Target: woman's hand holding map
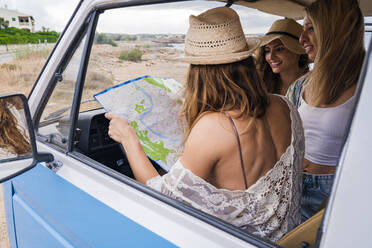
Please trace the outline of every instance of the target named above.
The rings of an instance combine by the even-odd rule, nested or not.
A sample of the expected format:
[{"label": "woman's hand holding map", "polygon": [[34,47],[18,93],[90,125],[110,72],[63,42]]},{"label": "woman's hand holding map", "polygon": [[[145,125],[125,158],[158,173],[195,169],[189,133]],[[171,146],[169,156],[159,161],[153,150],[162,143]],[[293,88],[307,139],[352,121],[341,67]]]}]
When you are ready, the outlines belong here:
[{"label": "woman's hand holding map", "polygon": [[105,114],[105,117],[110,120],[110,122],[108,134],[110,138],[124,145],[124,144],[129,143],[134,141],[138,143],[139,143],[139,141],[133,128],[127,120],[120,115],[112,112],[110,112]]},{"label": "woman's hand holding map", "polygon": [[134,129],[127,120],[120,115],[110,112],[105,114],[105,117],[110,120],[109,130],[108,133],[111,138],[116,141],[120,143],[124,148],[126,152],[127,158],[130,164],[135,177],[138,181],[144,184],[150,179],[159,175],[147,157],[138,138]]}]

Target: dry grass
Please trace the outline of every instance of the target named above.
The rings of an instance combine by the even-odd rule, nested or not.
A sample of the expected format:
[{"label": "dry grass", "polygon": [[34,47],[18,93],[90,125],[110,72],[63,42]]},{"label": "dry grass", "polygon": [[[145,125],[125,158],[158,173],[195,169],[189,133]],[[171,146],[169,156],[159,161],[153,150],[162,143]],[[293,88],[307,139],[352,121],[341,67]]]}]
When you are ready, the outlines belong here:
[{"label": "dry grass", "polygon": [[17,93],[21,93],[27,96],[29,93],[39,74],[43,65],[45,62],[50,51],[35,51],[33,52],[27,53],[24,57],[20,57],[13,60],[9,63],[2,64],[0,67],[0,82],[2,83],[2,87],[0,89],[0,94]]},{"label": "dry grass", "polygon": [[[156,45],[149,45],[149,41],[135,41],[133,42],[118,42],[118,46],[114,47],[105,44],[93,46],[86,77],[84,89],[82,97],[82,101],[93,99],[93,95],[104,90],[109,87],[122,82],[145,75],[176,78],[179,82],[184,83],[187,68],[187,64],[174,60],[181,53],[179,50],[163,47]],[[27,96],[34,84],[47,58],[50,51],[45,48],[39,51],[34,51],[27,49],[17,51],[17,58],[7,63],[0,65],[0,81],[3,85],[0,89],[0,94],[21,93]],[[73,62],[69,73],[67,68],[63,75],[64,80],[57,85],[42,116],[42,119],[46,118],[49,114],[61,109],[71,106],[73,97],[79,64]],[[142,61],[138,62],[123,61],[118,58],[124,50],[139,49],[143,52]],[[81,105],[80,111],[83,111],[100,107],[98,103],[94,102],[91,102]]]},{"label": "dry grass", "polygon": [[[150,45],[146,43],[142,44],[137,42],[122,42],[118,43],[118,47],[113,47],[109,45],[97,45],[93,46],[87,75],[85,88],[89,90],[98,92],[110,86],[114,83],[120,82],[144,75],[151,74],[155,76],[162,76],[173,77],[181,81],[184,79],[184,73],[180,74],[179,69],[174,70],[175,66],[179,68],[183,71],[186,71],[186,66],[171,60],[179,55],[176,50]],[[0,89],[0,94],[15,93],[22,93],[28,95],[38,76],[51,50],[45,49],[38,51],[32,51],[26,50],[17,52],[17,58],[8,63],[0,65],[0,81],[2,85]],[[133,49],[134,48],[141,48],[143,54],[141,63],[124,62],[118,59],[123,50]]]},{"label": "dry grass", "polygon": [[[180,82],[184,83],[188,65],[173,59],[180,56],[180,52],[173,49],[158,47],[145,41],[137,42],[119,42],[117,47],[113,47],[109,45],[96,45],[92,48],[92,52],[87,73],[82,100],[92,99],[93,95],[115,84],[123,82],[140,76],[149,75],[174,78]],[[36,80],[47,58],[49,52],[43,51],[37,52],[28,52],[8,63],[0,65],[0,94],[21,93],[28,95]],[[71,105],[75,86],[74,80],[68,80],[66,76],[64,81],[57,85],[48,103],[47,108],[42,116],[46,117],[50,113]],[[122,51],[135,48],[138,47],[143,51],[142,61],[137,63],[119,60],[119,56]],[[6,247],[10,247],[7,236],[4,213],[2,207],[2,196],[0,192],[0,248]],[[95,102],[89,102],[81,106],[80,111],[89,110],[100,106]]]}]

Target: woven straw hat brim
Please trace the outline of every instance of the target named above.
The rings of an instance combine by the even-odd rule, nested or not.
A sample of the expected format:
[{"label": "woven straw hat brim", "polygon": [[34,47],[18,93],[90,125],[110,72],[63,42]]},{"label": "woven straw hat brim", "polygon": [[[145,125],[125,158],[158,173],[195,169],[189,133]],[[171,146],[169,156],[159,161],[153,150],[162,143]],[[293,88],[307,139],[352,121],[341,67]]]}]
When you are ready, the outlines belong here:
[{"label": "woven straw hat brim", "polygon": [[302,45],[300,44],[298,40],[297,40],[292,37],[286,35],[278,34],[269,34],[271,35],[266,35],[262,37],[261,38],[261,45],[259,46],[264,46],[268,44],[272,41],[276,39],[280,39],[284,46],[289,50],[294,53],[299,54],[306,54],[306,52]]},{"label": "woven straw hat brim", "polygon": [[247,42],[249,50],[247,50],[240,52],[221,54],[217,55],[205,56],[195,56],[185,55],[181,57],[177,58],[181,61],[196,65],[203,65],[224,64],[231,63],[240,61],[245,59],[252,55],[253,53],[260,45],[261,40],[259,38],[252,37],[248,38],[247,37]]}]

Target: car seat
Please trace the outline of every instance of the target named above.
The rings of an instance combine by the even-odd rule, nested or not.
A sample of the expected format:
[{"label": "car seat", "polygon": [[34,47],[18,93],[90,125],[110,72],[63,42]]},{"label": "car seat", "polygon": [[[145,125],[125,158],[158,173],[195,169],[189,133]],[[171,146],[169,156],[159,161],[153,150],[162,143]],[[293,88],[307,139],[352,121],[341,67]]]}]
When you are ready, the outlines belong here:
[{"label": "car seat", "polygon": [[324,208],[319,211],[309,219],[302,223],[282,237],[277,243],[279,245],[285,248],[298,248],[305,247],[309,248],[314,246],[318,229],[321,223],[324,212]]}]

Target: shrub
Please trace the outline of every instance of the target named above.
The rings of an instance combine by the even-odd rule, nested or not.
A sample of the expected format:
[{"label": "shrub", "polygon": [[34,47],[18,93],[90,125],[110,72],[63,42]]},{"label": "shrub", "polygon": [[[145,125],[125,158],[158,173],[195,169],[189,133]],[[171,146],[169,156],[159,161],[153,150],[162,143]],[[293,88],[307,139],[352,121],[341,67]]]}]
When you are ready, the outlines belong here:
[{"label": "shrub", "polygon": [[141,61],[142,55],[142,51],[140,49],[136,48],[132,50],[127,50],[121,53],[119,57],[120,60],[133,61]]},{"label": "shrub", "polygon": [[137,36],[136,35],[122,34],[118,34],[120,35],[115,35],[114,38],[114,40],[118,40],[131,41],[137,40]]},{"label": "shrub", "polygon": [[0,70],[3,70],[14,71],[18,69],[21,69],[21,66],[14,64],[9,64],[5,63],[0,65]]},{"label": "shrub", "polygon": [[108,44],[109,44],[114,47],[117,47],[117,43],[116,43],[112,40],[110,39]]},{"label": "shrub", "polygon": [[5,18],[0,18],[0,29],[4,28],[8,28],[9,24],[9,21],[5,20],[3,19]]},{"label": "shrub", "polygon": [[104,34],[96,34],[95,39],[95,43],[98,44],[108,44],[112,46],[117,47],[117,45],[113,40],[112,38]]},{"label": "shrub", "polygon": [[32,33],[28,31],[20,29],[13,27],[8,27],[10,28],[0,29],[0,44],[16,44],[37,43],[46,41],[49,43],[53,43],[57,41],[59,37],[58,33],[54,31],[42,32],[38,32]]}]

